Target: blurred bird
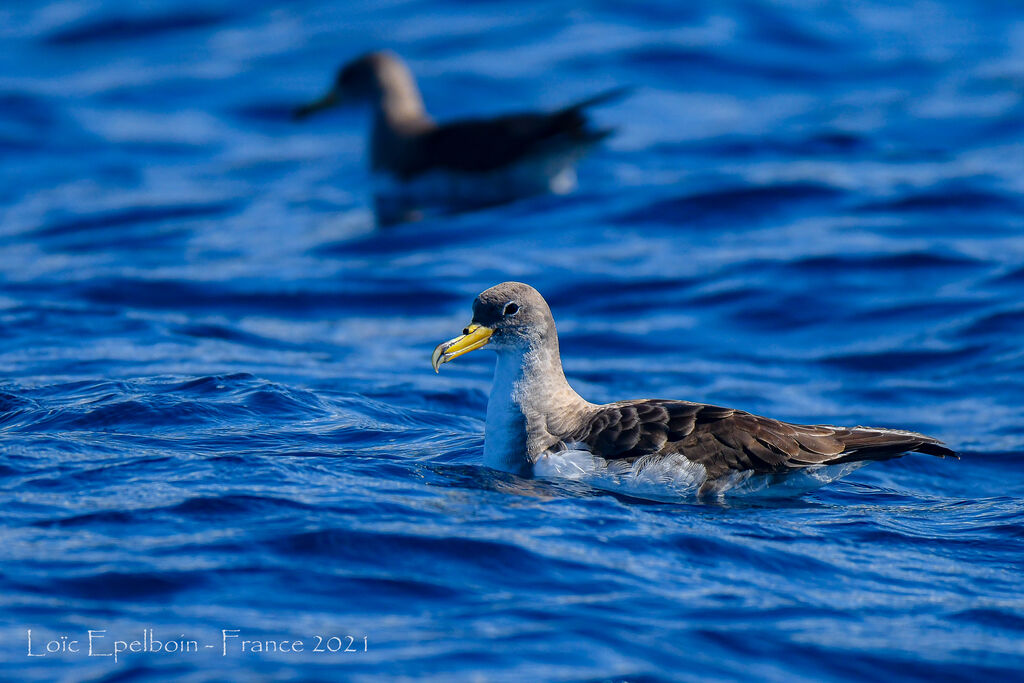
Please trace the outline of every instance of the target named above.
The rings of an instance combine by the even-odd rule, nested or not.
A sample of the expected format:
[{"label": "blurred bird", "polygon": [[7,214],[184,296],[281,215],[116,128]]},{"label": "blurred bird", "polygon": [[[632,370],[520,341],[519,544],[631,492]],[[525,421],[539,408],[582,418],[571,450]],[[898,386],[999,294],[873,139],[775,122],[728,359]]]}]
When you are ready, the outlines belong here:
[{"label": "blurred bird", "polygon": [[767,475],[770,484],[788,474],[830,466],[893,458],[912,451],[943,457],[956,455],[938,440],[918,433],[894,429],[791,424],[733,409],[679,400],[643,399],[596,405],[581,398],[569,385],[563,373],[555,324],[546,300],[531,286],[508,281],[482,292],[473,303],[473,319],[460,336],[436,346],[432,358],[433,368],[486,345],[496,351],[498,358],[486,416],[484,462],[494,469],[531,474],[541,463],[565,452],[582,453],[635,475],[647,467],[658,472],[660,478],[672,477],[672,469],[689,471],[699,483],[699,495],[719,493],[755,475]]},{"label": "blurred bird", "polygon": [[523,113],[437,124],[427,114],[413,75],[402,59],[391,51],[365,53],[340,69],[331,90],[323,97],[294,111],[296,120],[347,102],[368,102],[374,110],[369,152],[372,170],[385,181],[377,193],[427,201],[434,200],[471,205],[497,203],[532,194],[569,192],[576,186],[575,165],[590,147],[609,136],[613,130],[589,126],[585,109],[617,99],[628,93],[626,87],[610,90],[555,111]]}]

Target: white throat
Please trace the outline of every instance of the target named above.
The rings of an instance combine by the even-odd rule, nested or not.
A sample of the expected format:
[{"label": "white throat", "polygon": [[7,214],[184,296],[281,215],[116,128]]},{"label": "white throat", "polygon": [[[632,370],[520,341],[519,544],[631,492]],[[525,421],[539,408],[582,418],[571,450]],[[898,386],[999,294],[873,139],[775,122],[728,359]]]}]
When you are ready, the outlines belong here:
[{"label": "white throat", "polygon": [[492,387],[487,406],[484,454],[484,464],[491,468],[518,473],[529,467],[530,463],[527,453],[527,427],[522,405],[526,393],[523,357],[512,351],[499,351]]},{"label": "white throat", "polygon": [[561,439],[557,427],[572,421],[589,404],[571,389],[564,376],[557,350],[542,346],[523,352],[511,349],[500,349],[487,409],[484,455],[484,464],[492,468],[521,474],[528,473],[537,457]]}]

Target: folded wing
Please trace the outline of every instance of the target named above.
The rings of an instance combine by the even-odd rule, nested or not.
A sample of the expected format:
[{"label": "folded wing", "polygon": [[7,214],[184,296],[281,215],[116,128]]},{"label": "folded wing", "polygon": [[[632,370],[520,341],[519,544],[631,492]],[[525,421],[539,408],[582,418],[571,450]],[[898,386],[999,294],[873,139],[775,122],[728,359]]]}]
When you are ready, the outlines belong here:
[{"label": "folded wing", "polygon": [[417,142],[418,152],[402,170],[402,175],[407,177],[435,169],[471,173],[482,173],[505,167],[531,157],[583,149],[607,137],[612,131],[608,129],[596,129],[590,126],[585,110],[589,107],[620,98],[627,93],[627,89],[616,89],[595,96],[553,112],[511,114],[495,118],[458,121],[441,125],[423,134]]},{"label": "folded wing", "polygon": [[680,454],[706,468],[709,479],[735,472],[778,473],[810,466],[892,458],[908,452],[919,452],[941,457],[955,456],[955,452],[935,439],[915,432],[859,427],[848,428],[825,425],[802,425],[787,423],[736,410],[703,404],[680,401],[644,400],[601,405],[579,429],[564,440],[585,443],[594,454],[604,458],[634,460],[648,454]]}]

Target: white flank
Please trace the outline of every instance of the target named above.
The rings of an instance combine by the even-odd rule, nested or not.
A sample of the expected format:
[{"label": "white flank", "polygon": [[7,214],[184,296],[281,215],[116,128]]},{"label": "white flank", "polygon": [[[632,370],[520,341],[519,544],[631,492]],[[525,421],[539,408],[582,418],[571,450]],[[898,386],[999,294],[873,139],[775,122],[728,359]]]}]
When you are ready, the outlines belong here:
[{"label": "white flank", "polygon": [[574,165],[580,155],[576,152],[526,160],[508,167],[485,173],[457,173],[438,171],[429,172],[409,181],[402,181],[387,173],[375,173],[373,179],[374,192],[380,201],[408,204],[429,208],[453,204],[473,205],[504,202],[521,197],[544,193],[566,194],[574,190],[577,182]]},{"label": "white flank", "polygon": [[[696,500],[698,492],[707,479],[705,468],[678,454],[663,456],[644,456],[629,464],[618,461],[609,461],[592,454],[581,444],[575,444],[568,450],[547,452],[541,455],[533,466],[534,476],[545,479],[567,479],[582,482],[599,489],[643,499],[665,502],[683,502]],[[703,498],[791,498],[816,489],[849,474],[866,463],[860,462],[837,465],[812,466],[784,474],[755,474],[749,471],[737,473],[715,480],[703,494]]]}]

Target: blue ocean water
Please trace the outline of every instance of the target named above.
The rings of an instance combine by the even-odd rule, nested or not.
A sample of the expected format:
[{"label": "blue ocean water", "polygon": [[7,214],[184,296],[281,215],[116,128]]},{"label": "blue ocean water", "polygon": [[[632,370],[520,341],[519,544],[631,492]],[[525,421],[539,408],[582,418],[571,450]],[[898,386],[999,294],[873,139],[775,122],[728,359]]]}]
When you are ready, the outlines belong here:
[{"label": "blue ocean water", "polygon": [[[1015,3],[842,1],[606,2],[209,2],[66,0],[0,6],[0,466],[0,676],[12,680],[623,680],[1012,680],[1024,669],[1024,348],[1024,16]],[[784,501],[667,504],[613,495],[582,482],[526,480],[481,467],[484,412],[494,357],[480,351],[432,373],[429,352],[464,327],[476,292],[508,278],[533,283],[553,306],[569,381],[590,401],[654,396],[705,401],[795,421],[905,427],[940,437],[963,453],[960,462],[916,456],[866,467],[820,490]],[[595,113],[619,133],[581,165],[579,192],[382,229],[375,226],[364,157],[366,114],[354,109],[295,125],[289,109],[323,91],[339,62],[382,45],[405,55],[438,119],[555,106],[622,83],[637,86],[631,98]],[[146,634],[189,651],[107,653]],[[243,652],[240,641],[303,641],[303,652]]]}]

